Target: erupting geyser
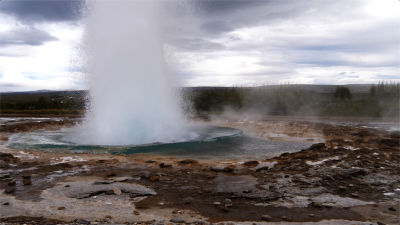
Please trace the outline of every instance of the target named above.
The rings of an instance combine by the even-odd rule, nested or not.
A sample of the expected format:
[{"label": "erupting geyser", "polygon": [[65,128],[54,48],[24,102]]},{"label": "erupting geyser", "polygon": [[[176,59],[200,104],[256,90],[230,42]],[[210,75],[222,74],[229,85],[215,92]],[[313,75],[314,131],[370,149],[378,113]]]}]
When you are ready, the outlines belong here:
[{"label": "erupting geyser", "polygon": [[15,149],[76,153],[108,153],[129,154],[142,153],[161,154],[212,158],[219,157],[240,158],[265,156],[267,154],[275,154],[304,148],[309,145],[302,143],[289,143],[269,141],[246,136],[239,129],[201,125],[188,125],[181,110],[179,94],[179,84],[172,74],[168,73],[164,52],[165,36],[164,32],[168,30],[168,35],[173,35],[175,29],[167,30],[165,26],[177,21],[181,15],[173,9],[180,9],[182,1],[134,0],[136,1],[88,1],[88,14],[86,18],[84,44],[86,72],[88,73],[89,105],[82,124],[76,127],[57,130],[43,130],[17,133],[10,138],[7,145]]},{"label": "erupting geyser", "polygon": [[[89,1],[88,10],[85,27],[84,48],[86,60],[86,70],[88,74],[89,98],[88,109],[82,124],[73,128],[64,128],[58,131],[43,131],[14,134],[7,144],[15,148],[50,151],[83,152],[102,152],[131,154],[131,153],[163,150],[168,151],[178,151],[179,154],[193,152],[201,152],[209,146],[221,144],[217,141],[241,135],[241,131],[237,129],[197,125],[190,127],[184,117],[180,103],[178,81],[168,72],[164,53],[165,21],[174,19],[174,15],[167,15],[178,1],[141,1]],[[239,146],[235,143],[235,149]]]},{"label": "erupting geyser", "polygon": [[95,1],[88,4],[89,13],[86,23],[86,30],[84,46],[87,58],[86,68],[89,75],[88,80],[90,92],[90,105],[81,128],[82,134],[75,141],[82,144],[111,145],[137,145],[158,142],[171,142],[180,141],[190,138],[185,125],[185,121],[179,103],[177,82],[172,75],[167,72],[163,47],[164,43],[163,30],[163,19],[167,10],[163,10],[161,1]]}]

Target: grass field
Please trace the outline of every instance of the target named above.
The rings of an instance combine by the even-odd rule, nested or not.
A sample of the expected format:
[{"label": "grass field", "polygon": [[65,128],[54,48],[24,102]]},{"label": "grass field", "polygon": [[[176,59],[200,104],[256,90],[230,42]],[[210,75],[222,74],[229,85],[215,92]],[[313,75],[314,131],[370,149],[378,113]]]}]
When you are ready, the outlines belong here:
[{"label": "grass field", "polygon": [[[398,118],[400,111],[400,83],[380,83],[375,85],[346,85],[342,86],[330,85],[274,85],[255,87],[206,87],[184,88],[182,94],[185,103],[185,112],[195,114],[219,114],[227,111],[244,113],[249,112],[265,115],[310,116],[391,117]],[[59,115],[80,115],[84,113],[87,100],[87,91],[43,91],[39,92],[0,93],[0,115],[13,114],[21,114],[44,115],[48,114]]]},{"label": "grass field", "polygon": [[400,85],[395,83],[389,84],[381,83],[377,85],[355,85],[337,86],[329,85],[325,86],[321,85],[280,85],[256,87],[238,87],[222,89],[216,89],[194,90],[190,92],[192,107],[196,113],[206,112],[222,113],[228,110],[234,112],[250,112],[265,115],[312,116],[340,116],[363,117],[399,117],[399,101]]}]

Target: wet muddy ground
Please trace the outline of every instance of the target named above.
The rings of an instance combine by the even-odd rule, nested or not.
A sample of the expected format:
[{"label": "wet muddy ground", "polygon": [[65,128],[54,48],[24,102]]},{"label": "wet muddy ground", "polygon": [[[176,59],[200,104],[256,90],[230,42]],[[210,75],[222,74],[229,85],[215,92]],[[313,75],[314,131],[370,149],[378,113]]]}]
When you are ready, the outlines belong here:
[{"label": "wet muddy ground", "polygon": [[186,223],[199,224],[254,224],[268,223],[291,224],[297,222],[318,222],[324,224],[400,224],[400,133],[367,127],[316,121],[281,119],[250,121],[239,121],[227,120],[209,122],[214,124],[238,128],[263,138],[291,141],[303,140],[314,143],[310,148],[294,153],[285,153],[273,158],[262,158],[250,161],[232,160],[207,160],[148,155],[62,154],[26,151],[8,148],[5,143],[13,133],[43,129],[52,130],[74,125],[78,120],[74,118],[63,118],[56,120],[31,121],[6,123],[1,125],[0,146],[0,223],[54,224],[59,223],[87,224],[92,223],[129,223],[166,224]]}]

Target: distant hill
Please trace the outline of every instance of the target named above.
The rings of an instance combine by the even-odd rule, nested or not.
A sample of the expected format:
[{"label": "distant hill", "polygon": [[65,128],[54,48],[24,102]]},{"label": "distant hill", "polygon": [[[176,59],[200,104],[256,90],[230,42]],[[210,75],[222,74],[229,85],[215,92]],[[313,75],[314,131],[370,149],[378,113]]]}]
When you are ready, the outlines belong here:
[{"label": "distant hill", "polygon": [[[318,93],[334,93],[337,87],[348,87],[352,93],[369,93],[372,84],[358,84],[336,85],[324,85],[302,84],[291,84],[287,85],[271,85],[252,87],[247,87],[243,86],[243,88],[266,88],[273,87],[292,86],[296,86],[301,88],[306,91]],[[76,95],[78,94],[83,95],[87,94],[88,90],[65,90],[61,91],[47,90],[39,90],[35,91],[15,92],[0,92],[0,96],[21,95],[37,95],[35,96],[42,95]],[[197,87],[183,87],[183,91],[195,91],[216,90],[227,90],[233,88],[231,87],[209,86],[199,86]],[[234,87],[240,87],[239,85]]]},{"label": "distant hill", "polygon": [[42,90],[38,91],[18,92],[8,92],[0,93],[0,114],[62,114],[81,114],[85,107],[85,100],[87,95],[87,91],[81,90],[75,91],[55,91]]},{"label": "distant hill", "polygon": [[[263,88],[275,88],[289,86],[295,86],[300,88],[304,90],[304,91],[318,93],[333,93],[335,92],[337,87],[345,87],[349,88],[352,93],[359,94],[369,93],[370,89],[373,84],[358,84],[336,85],[324,85],[302,84],[291,84],[287,85],[283,84],[285,85],[271,85],[252,87],[244,87],[246,86],[241,87],[242,88],[248,88],[252,89]],[[199,87],[185,87],[183,88],[184,90],[193,91],[219,90],[227,90],[232,88],[233,87],[229,87],[207,86],[201,86]]]},{"label": "distant hill", "polygon": [[[399,117],[400,84],[382,84],[377,85],[365,84],[331,85],[314,85],[302,84],[292,85],[288,84],[280,85],[272,85],[253,87],[183,87],[182,95],[185,102],[189,103],[185,109],[191,113],[220,113],[229,108],[235,111],[244,111],[248,110],[265,115],[309,115],[340,116]],[[20,114],[29,115],[34,114],[38,115],[59,114],[81,115],[85,110],[88,94],[87,90],[60,91],[40,90],[38,91],[0,93],[0,115]]]},{"label": "distant hill", "polygon": [[0,96],[19,95],[43,95],[54,94],[58,95],[69,94],[84,94],[88,92],[85,90],[65,90],[61,91],[47,90],[38,90],[36,91],[32,91],[14,92],[0,92]]}]

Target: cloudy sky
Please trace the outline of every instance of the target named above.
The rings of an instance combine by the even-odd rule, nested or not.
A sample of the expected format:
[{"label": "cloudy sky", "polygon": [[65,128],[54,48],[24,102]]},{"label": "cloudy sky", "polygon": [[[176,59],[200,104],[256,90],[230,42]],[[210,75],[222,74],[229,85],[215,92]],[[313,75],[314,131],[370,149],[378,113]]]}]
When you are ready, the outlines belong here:
[{"label": "cloudy sky", "polygon": [[[338,84],[375,83],[381,81],[400,81],[400,0],[220,0],[178,0],[178,6],[173,13],[175,18],[167,21],[167,42],[165,46],[169,62],[185,86],[221,86],[244,85],[248,86],[285,83],[300,84]],[[0,92],[8,91],[85,89],[85,74],[82,64],[82,41],[86,11],[82,9],[85,4],[81,1],[47,0],[0,0]]]}]

